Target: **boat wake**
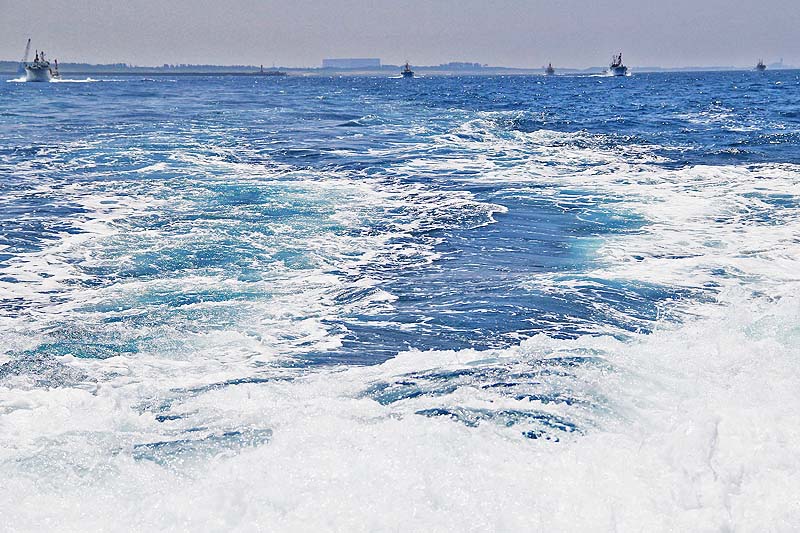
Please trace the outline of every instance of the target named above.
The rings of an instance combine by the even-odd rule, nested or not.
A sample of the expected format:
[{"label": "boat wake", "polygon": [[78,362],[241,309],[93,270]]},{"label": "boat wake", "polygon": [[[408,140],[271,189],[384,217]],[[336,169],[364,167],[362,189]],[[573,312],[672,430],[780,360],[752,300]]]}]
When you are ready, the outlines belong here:
[{"label": "boat wake", "polygon": [[[412,98],[384,78],[292,79],[293,91],[243,87],[240,80],[216,79],[118,85],[66,92],[71,112],[31,124],[52,137],[0,148],[0,167],[9,174],[0,194],[0,509],[21,529],[133,529],[250,529],[371,531],[396,529],[485,531],[498,530],[787,530],[800,521],[798,484],[800,297],[800,177],[795,144],[779,115],[742,114],[732,96],[722,104],[673,105],[644,77],[611,92],[608,83],[574,76],[559,81],[576,89],[548,94],[538,85],[531,106],[519,104],[530,79],[428,79],[435,92]],[[656,109],[652,135],[625,111],[638,100]],[[594,107],[594,113],[540,102],[566,94]],[[173,98],[180,98],[187,118],[175,119]],[[153,107],[129,114],[145,94]],[[0,118],[17,129],[19,117],[10,112]]]},{"label": "boat wake", "polygon": [[[665,329],[622,342],[610,337],[585,337],[566,342],[537,336],[509,349],[485,351],[406,352],[380,366],[298,372],[265,369],[256,374],[223,373],[177,377],[191,362],[167,362],[141,353],[137,361],[121,358],[103,363],[66,357],[45,373],[37,360],[0,368],[0,412],[10,422],[0,438],[0,461],[7,477],[1,490],[4,504],[19,511],[18,527],[34,529],[57,518],[65,525],[91,522],[103,529],[123,521],[143,527],[202,526],[212,515],[227,528],[244,528],[248,519],[284,530],[325,528],[335,505],[337,529],[357,531],[389,529],[401,516],[407,525],[429,526],[445,515],[448,527],[469,531],[477,524],[520,530],[534,522],[560,530],[667,529],[717,529],[764,525],[765,516],[748,512],[761,493],[778,489],[768,503],[770,524],[797,523],[795,476],[800,466],[793,444],[798,437],[793,406],[800,402],[796,356],[800,300],[788,300],[760,303],[756,314],[750,301],[729,307],[724,317]],[[158,505],[175,511],[166,515],[144,512]],[[234,490],[237,507],[221,503]],[[509,511],[501,520],[493,513],[499,506]],[[109,493],[116,495],[113,504],[99,505]],[[458,499],[433,497],[462,492]],[[514,494],[508,501],[497,494]]]},{"label": "boat wake", "polygon": [[86,77],[88,78],[79,79],[59,78],[51,80],[51,83],[92,83],[114,81],[123,81],[121,80],[103,79],[103,80],[91,78],[92,77]]},{"label": "boat wake", "polygon": [[[115,79],[96,79],[89,77],[81,79],[57,78],[53,78],[44,83],[65,83],[69,84],[76,83],[88,83],[111,82],[119,82],[125,80]],[[42,84],[42,82],[33,82],[29,81],[24,77],[6,80],[7,83],[25,83]]]}]

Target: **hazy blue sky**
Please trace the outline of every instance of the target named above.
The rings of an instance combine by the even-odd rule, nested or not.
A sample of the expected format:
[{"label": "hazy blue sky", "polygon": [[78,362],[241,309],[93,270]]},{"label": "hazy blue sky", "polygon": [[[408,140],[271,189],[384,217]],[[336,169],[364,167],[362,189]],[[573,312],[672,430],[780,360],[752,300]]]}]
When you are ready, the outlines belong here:
[{"label": "hazy blue sky", "polygon": [[605,64],[613,51],[622,50],[630,65],[752,65],[761,56],[769,63],[783,57],[787,63],[800,64],[800,0],[492,0],[325,0],[28,0],[22,1],[0,0],[0,59],[20,59],[28,35],[36,48],[44,48],[62,61],[123,62],[145,65],[168,63],[238,63],[295,66],[318,66],[323,57],[379,57],[386,63],[436,64],[455,60],[514,66],[537,67],[549,61],[559,66],[579,67]]}]

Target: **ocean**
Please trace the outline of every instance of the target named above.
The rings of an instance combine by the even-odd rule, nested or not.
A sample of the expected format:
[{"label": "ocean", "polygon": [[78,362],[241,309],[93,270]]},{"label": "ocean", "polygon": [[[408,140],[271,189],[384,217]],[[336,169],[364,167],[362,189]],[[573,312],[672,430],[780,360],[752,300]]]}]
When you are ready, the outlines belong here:
[{"label": "ocean", "polygon": [[555,76],[385,78],[125,76],[36,84],[0,79],[0,529],[7,531],[792,531],[800,522],[800,419],[800,71],[635,74],[629,77]]}]

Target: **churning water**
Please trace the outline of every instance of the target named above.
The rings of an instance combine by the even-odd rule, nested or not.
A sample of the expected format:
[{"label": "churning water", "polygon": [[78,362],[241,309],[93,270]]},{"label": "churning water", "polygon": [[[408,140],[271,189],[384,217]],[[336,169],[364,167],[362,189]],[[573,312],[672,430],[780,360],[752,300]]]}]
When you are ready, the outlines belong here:
[{"label": "churning water", "polygon": [[800,524],[800,290],[800,76],[799,72],[638,74],[628,78],[566,77],[465,77],[416,79],[187,77],[48,84],[2,83],[0,95],[0,529],[136,530],[546,531],[788,531]]}]

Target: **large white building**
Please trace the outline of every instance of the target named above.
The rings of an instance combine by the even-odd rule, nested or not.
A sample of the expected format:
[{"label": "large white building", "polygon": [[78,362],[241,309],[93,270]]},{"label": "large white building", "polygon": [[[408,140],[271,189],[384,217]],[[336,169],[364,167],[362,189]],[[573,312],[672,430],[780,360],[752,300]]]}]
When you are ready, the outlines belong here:
[{"label": "large white building", "polygon": [[322,68],[339,69],[379,68],[381,66],[381,62],[379,58],[332,58],[328,59],[323,59]]}]

